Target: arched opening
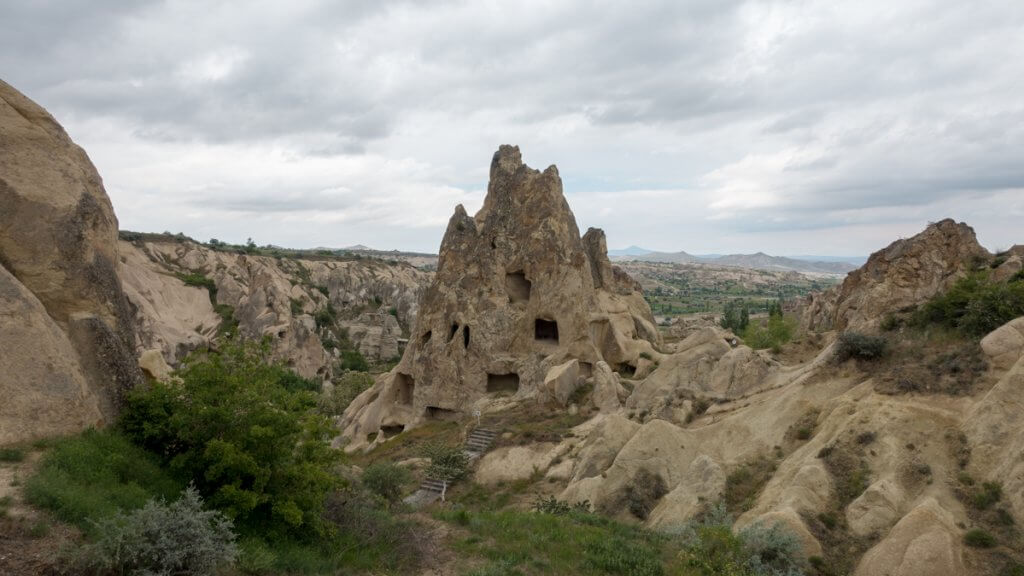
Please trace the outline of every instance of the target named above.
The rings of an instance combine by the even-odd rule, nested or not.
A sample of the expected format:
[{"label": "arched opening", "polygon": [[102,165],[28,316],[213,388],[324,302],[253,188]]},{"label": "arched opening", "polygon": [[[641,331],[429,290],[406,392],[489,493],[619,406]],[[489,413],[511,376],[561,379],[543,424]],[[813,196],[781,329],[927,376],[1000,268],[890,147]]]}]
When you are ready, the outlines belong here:
[{"label": "arched opening", "polygon": [[432,331],[428,329],[421,337],[420,345],[422,346],[426,346],[428,344],[430,340],[432,335]]},{"label": "arched opening", "polygon": [[470,327],[467,325],[463,327],[463,340],[464,348],[468,349],[470,342]]},{"label": "arched opening", "polygon": [[386,439],[396,436],[404,431],[405,426],[396,424],[397,425],[387,425],[381,426],[380,430],[383,438]]},{"label": "arched opening", "polygon": [[450,342],[454,337],[458,330],[459,326],[457,323],[453,323],[450,328],[450,331],[448,337],[448,341]]}]

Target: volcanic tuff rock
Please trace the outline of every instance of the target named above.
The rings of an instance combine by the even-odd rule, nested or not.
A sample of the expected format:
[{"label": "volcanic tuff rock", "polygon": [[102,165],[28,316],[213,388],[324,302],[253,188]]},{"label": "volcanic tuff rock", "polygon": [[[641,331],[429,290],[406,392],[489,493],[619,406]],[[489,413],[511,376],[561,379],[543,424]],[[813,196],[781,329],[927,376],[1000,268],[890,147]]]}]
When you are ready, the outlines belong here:
[{"label": "volcanic tuff rock", "polygon": [[0,397],[24,400],[27,392],[39,400],[35,410],[21,411],[6,402],[0,428],[17,439],[74,430],[114,416],[121,391],[134,385],[141,376],[134,356],[131,311],[118,279],[117,221],[97,171],[81,148],[75,145],[52,116],[9,85],[0,80],[0,263],[8,274],[4,276],[5,291],[13,296],[7,310],[20,309],[35,320],[21,328],[7,326],[0,342],[5,364],[22,365],[17,353],[34,354],[36,349],[25,349],[24,330],[45,332],[38,358],[51,357],[55,364],[38,366],[30,375],[8,371],[0,384]]},{"label": "volcanic tuff rock", "polygon": [[540,396],[547,371],[574,358],[579,361],[581,379],[587,376],[595,362],[604,360],[613,365],[636,365],[641,353],[651,353],[660,339],[648,306],[634,281],[609,264],[603,231],[592,229],[581,239],[574,217],[564,197],[557,169],[552,166],[541,172],[523,165],[518,147],[502,146],[492,159],[488,192],[481,210],[472,218],[458,205],[443,238],[436,277],[423,295],[415,327],[400,364],[352,403],[342,420],[343,435],[349,439],[349,450],[367,445],[367,436],[385,430],[376,440],[431,418],[467,411],[476,401],[509,393],[519,400]]},{"label": "volcanic tuff rock", "polygon": [[804,315],[804,323],[809,329],[818,330],[862,329],[878,325],[886,314],[918,305],[945,290],[981,262],[990,260],[991,256],[977,241],[974,230],[968,225],[946,219],[929,225],[924,231],[908,239],[902,239],[871,255],[865,265],[849,274],[841,285],[822,294],[811,297]]},{"label": "volcanic tuff rock", "polygon": [[416,296],[432,275],[403,263],[391,264],[369,259],[340,261],[277,258],[216,250],[188,241],[168,241],[121,241],[123,286],[134,306],[139,351],[159,349],[169,364],[176,365],[188,351],[208,343],[216,335],[221,319],[215,312],[207,289],[185,285],[180,276],[206,277],[215,287],[216,303],[230,308],[243,336],[250,338],[270,337],[274,357],[285,362],[303,377],[330,377],[337,352],[325,350],[314,315],[327,309],[328,301],[337,312],[337,326],[346,330],[356,347],[371,361],[386,361],[398,356],[402,331],[399,321],[408,325],[416,315]]}]

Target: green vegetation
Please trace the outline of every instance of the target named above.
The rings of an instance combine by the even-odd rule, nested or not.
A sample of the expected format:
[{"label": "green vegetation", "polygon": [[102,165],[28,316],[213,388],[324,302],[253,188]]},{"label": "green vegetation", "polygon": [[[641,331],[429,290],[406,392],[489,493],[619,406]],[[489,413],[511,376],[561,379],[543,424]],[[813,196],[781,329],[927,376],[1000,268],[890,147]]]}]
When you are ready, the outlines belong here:
[{"label": "green vegetation", "polygon": [[784,317],[780,303],[776,302],[771,307],[767,321],[763,324],[757,321],[749,323],[740,335],[744,342],[753,349],[769,349],[777,353],[781,351],[781,346],[791,339],[795,330],[795,321]]},{"label": "green vegetation", "polygon": [[77,572],[90,574],[186,574],[200,576],[214,576],[223,567],[233,564],[237,554],[231,522],[218,511],[203,510],[201,498],[194,489],[188,488],[176,502],[169,504],[156,500],[149,500],[143,508],[127,513],[119,511],[96,522],[94,527],[95,539],[78,550],[71,562]]},{"label": "green vegetation", "polygon": [[984,482],[974,494],[971,499],[973,506],[979,510],[984,510],[988,509],[1001,500],[1002,496],[1002,485],[998,482]]},{"label": "green vegetation", "polygon": [[976,528],[967,531],[963,538],[965,545],[976,548],[992,548],[996,546],[997,542],[994,536],[985,530]]},{"label": "green vegetation", "polygon": [[563,513],[541,513],[511,509],[492,511],[472,511],[461,508],[436,512],[439,519],[468,529],[469,535],[456,542],[455,549],[462,558],[483,558],[487,564],[468,574],[483,575],[539,574],[620,575],[657,576],[678,571],[664,569],[676,563],[667,537],[613,521],[605,517],[573,510]]},{"label": "green vegetation", "polygon": [[225,512],[244,531],[251,530],[266,534],[323,534],[326,528],[321,521],[324,499],[337,482],[330,470],[338,455],[324,441],[332,435],[329,421],[314,410],[317,396],[302,386],[295,387],[296,377],[282,366],[269,363],[269,346],[229,340],[223,343],[219,352],[190,357],[178,372],[182,384],[152,383],[127,394],[121,425],[129,439],[159,455],[179,478],[191,480],[212,506]]},{"label": "green vegetation", "polygon": [[762,456],[743,465],[731,472],[726,478],[726,484],[723,499],[724,510],[731,514],[739,515],[751,508],[760,492],[770,479],[777,467],[777,463],[774,459],[767,456]]},{"label": "green vegetation", "polygon": [[638,519],[645,520],[658,501],[668,492],[667,485],[660,475],[652,472],[645,468],[641,468],[626,487],[625,496],[628,510]]},{"label": "green vegetation", "polygon": [[982,336],[1016,317],[1024,315],[1024,278],[1013,277],[1007,282],[996,282],[991,279],[989,271],[984,270],[975,272],[959,280],[948,291],[934,298],[919,309],[911,319],[915,325],[937,324],[956,329],[965,335],[975,337]]},{"label": "green vegetation", "polygon": [[237,333],[238,326],[238,322],[234,317],[234,310],[231,306],[223,304],[218,304],[217,299],[218,290],[214,280],[206,276],[200,271],[192,270],[187,273],[178,273],[177,277],[188,286],[198,287],[207,289],[209,298],[215,312],[221,317],[221,322],[218,328],[218,335],[223,336],[229,336]]},{"label": "green vegetation", "polygon": [[835,359],[841,362],[852,358],[860,360],[877,360],[885,354],[888,344],[887,340],[883,337],[852,331],[848,331],[841,334],[838,339],[835,350]]},{"label": "green vegetation", "polygon": [[319,399],[318,404],[320,411],[328,416],[340,416],[356,397],[373,385],[375,379],[369,374],[364,372],[348,371],[335,380],[332,387],[324,390]]},{"label": "green vegetation", "polygon": [[725,303],[720,323],[722,327],[729,329],[738,334],[745,330],[749,323],[749,311],[746,304],[741,300],[731,300]]},{"label": "green vegetation", "polygon": [[722,507],[716,507],[700,521],[685,524],[679,531],[683,546],[681,556],[686,568],[683,574],[701,576],[800,576],[803,563],[798,538],[777,524],[770,526],[755,524],[737,532],[733,532],[731,519]]},{"label": "green vegetation", "polygon": [[422,446],[422,457],[430,458],[431,462],[426,472],[427,477],[446,480],[450,482],[456,481],[466,476],[469,470],[469,459],[462,447],[458,445],[450,445],[438,442],[428,442]]},{"label": "green vegetation", "polygon": [[362,483],[368,490],[390,503],[394,503],[401,497],[403,487],[410,482],[411,476],[407,470],[390,462],[381,461],[373,464],[366,468],[362,477]]},{"label": "green vegetation", "polygon": [[5,447],[0,449],[0,462],[20,462],[24,460],[25,456],[25,452],[23,449],[15,447]]},{"label": "green vegetation", "polygon": [[166,471],[160,468],[158,458],[133,444],[124,436],[115,430],[88,431],[79,436],[57,441],[54,447],[43,459],[36,474],[26,481],[25,492],[28,503],[54,511],[58,518],[73,524],[88,534],[95,532],[95,524],[89,521],[112,516],[118,512],[138,509],[154,498],[172,499],[183,489],[184,483],[175,479]]}]

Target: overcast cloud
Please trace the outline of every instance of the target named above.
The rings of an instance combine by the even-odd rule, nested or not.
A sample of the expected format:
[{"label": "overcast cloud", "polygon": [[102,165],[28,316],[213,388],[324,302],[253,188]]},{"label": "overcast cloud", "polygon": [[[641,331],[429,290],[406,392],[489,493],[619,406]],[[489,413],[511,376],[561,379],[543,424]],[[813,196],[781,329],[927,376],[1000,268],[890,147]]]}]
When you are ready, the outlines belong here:
[{"label": "overcast cloud", "polygon": [[362,245],[436,252],[447,219],[458,202],[474,212],[482,203],[490,157],[500,143],[516,143],[535,169],[557,163],[580,227],[604,227],[613,248],[634,244],[661,250],[841,255],[866,254],[945,216],[970,223],[990,250],[1024,242],[1024,1],[753,2],[710,0],[646,2],[538,1],[395,2],[373,1],[206,2],[32,1],[0,0],[0,77],[49,109],[98,165],[123,229],[183,232],[195,237],[300,247]]}]

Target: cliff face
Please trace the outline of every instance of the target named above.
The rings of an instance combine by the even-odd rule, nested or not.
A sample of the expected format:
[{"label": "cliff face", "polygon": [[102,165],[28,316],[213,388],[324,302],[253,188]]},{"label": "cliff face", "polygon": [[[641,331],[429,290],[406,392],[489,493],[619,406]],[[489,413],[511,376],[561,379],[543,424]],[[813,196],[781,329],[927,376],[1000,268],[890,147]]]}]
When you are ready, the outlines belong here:
[{"label": "cliff face", "polygon": [[541,173],[524,165],[517,147],[502,146],[493,157],[487,196],[480,211],[472,218],[458,205],[442,241],[437,274],[419,302],[419,314],[401,363],[354,403],[346,413],[342,424],[351,447],[363,445],[368,434],[397,431],[425,420],[465,412],[478,400],[510,395],[519,400],[537,396],[550,370],[558,365],[578,360],[567,386],[588,375],[597,361],[636,366],[641,352],[652,351],[659,338],[651,313],[636,284],[626,275],[616,271],[608,261],[603,231],[592,229],[581,239],[574,217],[564,197],[557,169],[553,165]]},{"label": "cliff face", "polygon": [[[130,306],[121,289],[118,273],[117,221],[97,171],[81,148],[74,144],[52,115],[0,80],[0,265],[4,270],[2,282],[10,299],[4,302],[8,317],[0,334],[0,371],[6,375],[0,384],[0,396],[17,399],[0,405],[0,443],[71,430],[113,418],[121,392],[137,383],[140,374],[135,360]],[[26,347],[30,331],[43,335],[38,348]],[[33,397],[32,409],[24,410],[20,400]]]},{"label": "cliff face", "polygon": [[237,321],[240,335],[254,339],[269,338],[275,358],[284,361],[305,378],[330,378],[339,352],[324,347],[330,337],[314,318],[331,307],[335,312],[336,328],[346,331],[354,344],[371,362],[397,358],[403,337],[400,321],[407,326],[416,315],[416,297],[432,275],[400,262],[391,264],[373,260],[310,260],[251,255],[216,250],[188,241],[169,240],[121,242],[123,286],[135,310],[134,321],[138,334],[138,351],[158,350],[169,365],[175,365],[191,350],[209,343],[221,327],[221,316],[215,311],[208,288],[185,285],[182,278],[200,279],[214,288],[214,298],[222,313]]},{"label": "cliff face", "polygon": [[884,249],[872,254],[864,266],[850,273],[840,286],[810,299],[804,318],[805,325],[812,330],[839,330],[877,327],[887,313],[919,305],[948,288],[980,262],[987,262],[992,257],[977,241],[974,230],[966,224],[947,219],[930,225],[922,232],[910,238],[898,240]]}]

